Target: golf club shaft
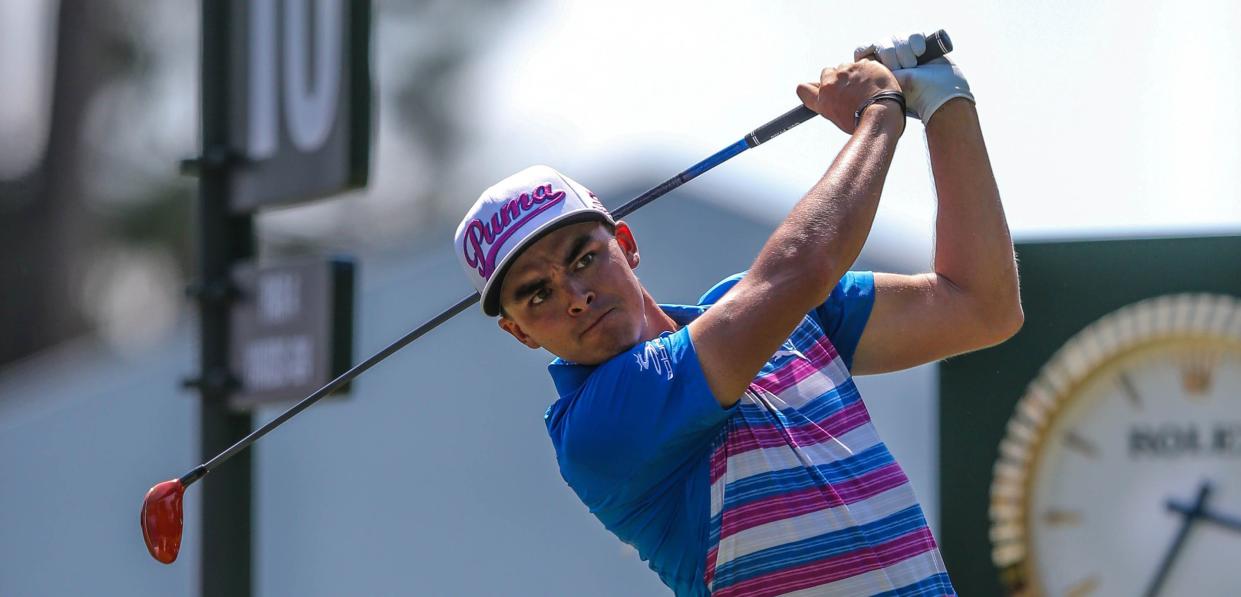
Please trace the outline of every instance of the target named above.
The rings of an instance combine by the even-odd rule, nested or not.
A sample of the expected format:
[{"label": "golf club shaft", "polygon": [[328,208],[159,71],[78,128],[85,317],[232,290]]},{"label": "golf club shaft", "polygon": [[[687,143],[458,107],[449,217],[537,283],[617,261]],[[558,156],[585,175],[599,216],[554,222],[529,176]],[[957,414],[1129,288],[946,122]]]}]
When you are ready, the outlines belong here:
[{"label": "golf club shaft", "polygon": [[[179,479],[184,486],[188,486],[278,426],[397,351],[440,325],[480,300],[480,295],[476,292],[461,299],[447,309],[372,356],[345,372],[207,462],[195,468]],[[748,149],[759,145],[815,116],[815,112],[804,106],[798,106],[752,131],[739,140],[612,211],[615,218],[620,219]],[[920,64],[942,56],[953,48],[945,31],[941,30],[928,36],[926,52],[918,59]]]},{"label": "golf club shaft", "polygon": [[461,299],[455,304],[410,332],[398,340],[342,374],[261,427],[252,432],[218,455],[179,479],[186,486],[205,475],[219,465],[250,445],[268,432],[319,400],[333,392],[374,365],[461,312],[478,301],[481,296],[476,292]]},{"label": "golf club shaft", "polygon": [[[480,294],[474,292],[377,353],[347,371],[234,444],[226,450],[180,478],[181,483],[187,487],[282,423],[350,381],[371,367],[451,318],[480,300]],[[767,132],[759,136],[760,131],[770,131],[780,117],[751,132],[744,138],[694,165],[626,203],[612,212],[617,219],[621,218],[748,149],[774,137],[804,120]]]}]

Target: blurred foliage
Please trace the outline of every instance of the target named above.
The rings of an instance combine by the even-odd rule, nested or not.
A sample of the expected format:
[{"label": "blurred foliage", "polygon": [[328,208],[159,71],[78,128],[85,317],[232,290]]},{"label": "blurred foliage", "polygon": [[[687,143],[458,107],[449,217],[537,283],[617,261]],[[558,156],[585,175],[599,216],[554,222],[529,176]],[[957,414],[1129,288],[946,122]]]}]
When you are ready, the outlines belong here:
[{"label": "blurred foliage", "polygon": [[[3,275],[10,284],[0,308],[0,324],[28,332],[9,335],[0,350],[0,364],[75,336],[101,324],[85,315],[96,311],[83,305],[82,281],[107,247],[158,247],[172,257],[180,270],[180,280],[169,280],[168,296],[180,301],[180,286],[195,272],[194,181],[177,174],[177,161],[196,152],[197,128],[198,1],[181,0],[153,3],[137,0],[62,0],[54,13],[56,38],[51,134],[48,149],[34,172],[17,180],[0,181],[0,231],[9,231]],[[434,213],[438,190],[449,186],[469,143],[461,74],[485,51],[516,0],[425,0],[404,2],[373,0],[372,63],[377,121],[391,128],[377,130],[373,156],[379,152],[378,136],[395,135],[418,163],[393,163],[388,167],[414,169],[419,183],[392,189],[371,189],[372,201],[349,201],[347,218],[321,218],[343,235],[351,223],[357,237],[365,238],[369,222],[390,220],[393,209],[407,215],[412,227],[422,212]],[[332,235],[311,233],[282,239],[285,251],[313,251],[318,240]],[[392,119],[380,121],[384,109],[392,110]],[[413,204],[427,204],[431,210],[413,210]],[[383,194],[395,197],[385,208]]]},{"label": "blurred foliage", "polygon": [[192,271],[192,258],[194,253],[192,228],[194,221],[192,212],[195,191],[192,185],[180,184],[171,180],[162,185],[148,189],[131,203],[120,205],[108,211],[104,218],[109,236],[127,244],[162,247],[171,253],[177,263],[187,271]]}]

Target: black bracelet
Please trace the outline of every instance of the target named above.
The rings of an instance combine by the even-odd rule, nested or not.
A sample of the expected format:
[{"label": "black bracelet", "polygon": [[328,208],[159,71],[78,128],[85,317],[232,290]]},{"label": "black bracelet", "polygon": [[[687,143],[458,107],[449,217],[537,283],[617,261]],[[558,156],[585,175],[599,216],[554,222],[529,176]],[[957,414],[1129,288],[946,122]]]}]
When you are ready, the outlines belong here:
[{"label": "black bracelet", "polygon": [[862,114],[866,108],[879,101],[893,101],[898,102],[902,116],[906,111],[906,103],[904,95],[898,91],[882,91],[864,101],[859,107],[855,113],[855,127],[859,125]]}]

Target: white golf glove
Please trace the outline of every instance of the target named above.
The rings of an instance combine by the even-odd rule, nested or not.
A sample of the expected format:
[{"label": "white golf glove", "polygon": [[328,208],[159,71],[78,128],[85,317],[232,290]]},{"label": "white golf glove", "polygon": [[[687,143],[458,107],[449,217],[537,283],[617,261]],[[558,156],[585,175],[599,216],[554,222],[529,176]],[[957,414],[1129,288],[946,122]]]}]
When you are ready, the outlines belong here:
[{"label": "white golf glove", "polygon": [[926,50],[925,36],[921,34],[914,34],[906,38],[893,37],[889,42],[880,42],[857,48],[854,55],[854,61],[873,55],[893,72],[906,98],[907,114],[924,122],[929,122],[934,112],[951,99],[961,97],[975,101],[968,84],[960,70],[946,57],[937,58],[924,65],[918,65],[917,60]]}]

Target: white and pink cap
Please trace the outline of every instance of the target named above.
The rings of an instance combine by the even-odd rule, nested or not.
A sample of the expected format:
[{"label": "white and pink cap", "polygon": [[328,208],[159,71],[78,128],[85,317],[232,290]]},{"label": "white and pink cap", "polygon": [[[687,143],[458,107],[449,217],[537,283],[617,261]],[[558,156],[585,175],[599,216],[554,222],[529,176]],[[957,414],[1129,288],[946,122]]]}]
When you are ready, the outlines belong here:
[{"label": "white and pink cap", "polygon": [[520,252],[545,234],[561,226],[588,220],[598,220],[615,224],[612,216],[590,190],[548,166],[538,165],[530,167],[504,179],[484,191],[458,226],[455,236],[455,249],[466,274],[482,297],[481,303],[485,315],[494,316],[499,314],[499,292],[503,275]]}]

